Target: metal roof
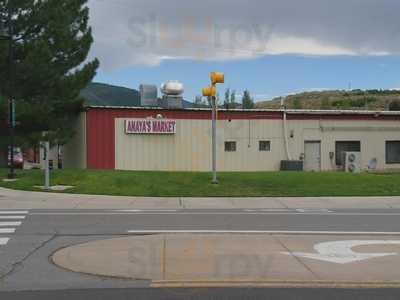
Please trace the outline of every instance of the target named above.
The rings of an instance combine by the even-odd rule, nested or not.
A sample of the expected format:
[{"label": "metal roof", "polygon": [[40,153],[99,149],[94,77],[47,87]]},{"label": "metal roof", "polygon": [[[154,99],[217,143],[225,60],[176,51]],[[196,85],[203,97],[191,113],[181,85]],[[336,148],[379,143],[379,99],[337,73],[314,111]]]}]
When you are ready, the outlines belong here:
[{"label": "metal roof", "polygon": [[[286,113],[291,114],[328,115],[378,115],[400,116],[400,111],[381,111],[359,110],[321,110],[299,109],[236,109],[222,109],[222,108],[218,111],[239,112],[282,112],[286,111]],[[142,110],[162,110],[169,111],[167,110],[177,111],[175,110],[184,111],[211,111],[211,108],[196,108],[174,109],[167,109],[159,107],[139,107],[131,106],[133,107],[123,106],[86,106],[85,109],[92,109],[90,108],[99,109],[119,109]]]}]

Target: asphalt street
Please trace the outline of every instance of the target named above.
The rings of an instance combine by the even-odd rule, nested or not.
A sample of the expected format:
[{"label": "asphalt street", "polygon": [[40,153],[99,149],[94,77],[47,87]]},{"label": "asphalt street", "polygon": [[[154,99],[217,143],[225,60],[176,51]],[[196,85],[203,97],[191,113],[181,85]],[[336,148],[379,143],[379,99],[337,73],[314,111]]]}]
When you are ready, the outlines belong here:
[{"label": "asphalt street", "polygon": [[59,300],[108,300],[112,299],[115,300],[149,299],[154,300],[198,300],[202,299],[223,300],[243,300],[250,299],[277,300],[318,300],[322,299],[335,300],[398,300],[400,297],[400,291],[393,289],[367,289],[363,290],[355,289],[349,289],[345,290],[339,289],[277,289],[273,288],[265,289],[236,288],[200,289],[145,289],[141,288],[131,289],[98,289],[80,290],[58,291],[17,292],[0,292],[0,299],[15,300],[29,300],[33,299],[48,300],[58,299]]},{"label": "asphalt street", "polygon": [[94,276],[70,272],[54,265],[50,258],[53,253],[61,248],[85,242],[124,236],[150,234],[161,232],[214,232],[286,234],[291,235],[305,233],[325,236],[354,234],[383,237],[387,235],[400,235],[400,209],[256,209],[212,210],[208,209],[190,210],[67,210],[0,210],[0,299],[101,299],[272,299],[399,299],[399,290],[393,289],[334,290],[320,289],[227,289],[149,289],[150,283],[145,280],[127,280]]},{"label": "asphalt street", "polygon": [[150,210],[103,210],[99,211],[91,210],[57,210],[49,211],[33,210],[29,212],[29,226],[23,226],[18,230],[18,234],[29,235],[43,235],[47,234],[70,235],[122,235],[132,233],[140,234],[148,231],[188,231],[192,230],[219,231],[264,231],[297,232],[301,231],[326,233],[337,232],[394,233],[400,233],[400,209],[382,210],[305,210],[301,209],[293,210],[249,210],[242,210]]}]

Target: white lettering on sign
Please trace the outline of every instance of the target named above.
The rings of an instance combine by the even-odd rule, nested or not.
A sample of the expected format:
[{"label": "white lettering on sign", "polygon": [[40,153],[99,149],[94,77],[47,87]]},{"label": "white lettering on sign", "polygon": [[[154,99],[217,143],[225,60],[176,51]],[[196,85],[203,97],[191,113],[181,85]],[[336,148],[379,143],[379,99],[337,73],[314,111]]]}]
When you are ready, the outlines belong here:
[{"label": "white lettering on sign", "polygon": [[176,120],[158,119],[132,119],[125,121],[125,133],[128,134],[176,134]]},{"label": "white lettering on sign", "polygon": [[398,253],[358,253],[353,251],[352,248],[357,246],[378,245],[400,245],[400,240],[348,240],[344,241],[340,241],[326,242],[320,243],[315,245],[314,248],[317,253],[291,252],[282,252],[282,254],[291,255],[297,257],[305,258],[340,264],[344,264],[356,262],[375,258],[398,255]]}]

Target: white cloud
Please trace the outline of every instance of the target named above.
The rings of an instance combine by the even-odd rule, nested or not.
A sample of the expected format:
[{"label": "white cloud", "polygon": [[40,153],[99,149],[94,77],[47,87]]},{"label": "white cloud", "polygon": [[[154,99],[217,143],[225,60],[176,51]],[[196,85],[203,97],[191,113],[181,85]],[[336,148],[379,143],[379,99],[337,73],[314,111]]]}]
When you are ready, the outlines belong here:
[{"label": "white cloud", "polygon": [[226,60],[247,59],[263,55],[295,54],[308,55],[379,55],[400,54],[400,19],[398,15],[400,8],[400,1],[396,0],[265,0],[171,0],[167,1],[157,0],[88,0],[91,11],[91,20],[95,41],[91,55],[100,58],[103,69],[115,69],[137,64],[156,65],[167,59]]}]

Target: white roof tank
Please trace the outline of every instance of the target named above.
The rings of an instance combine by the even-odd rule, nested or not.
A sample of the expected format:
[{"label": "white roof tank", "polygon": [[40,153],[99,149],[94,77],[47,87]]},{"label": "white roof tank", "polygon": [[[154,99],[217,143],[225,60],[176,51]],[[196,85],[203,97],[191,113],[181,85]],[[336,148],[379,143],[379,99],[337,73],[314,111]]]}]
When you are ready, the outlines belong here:
[{"label": "white roof tank", "polygon": [[180,82],[176,80],[170,80],[168,81],[167,81],[161,85],[161,91],[164,95],[179,96],[183,94],[184,92],[184,85]]}]

